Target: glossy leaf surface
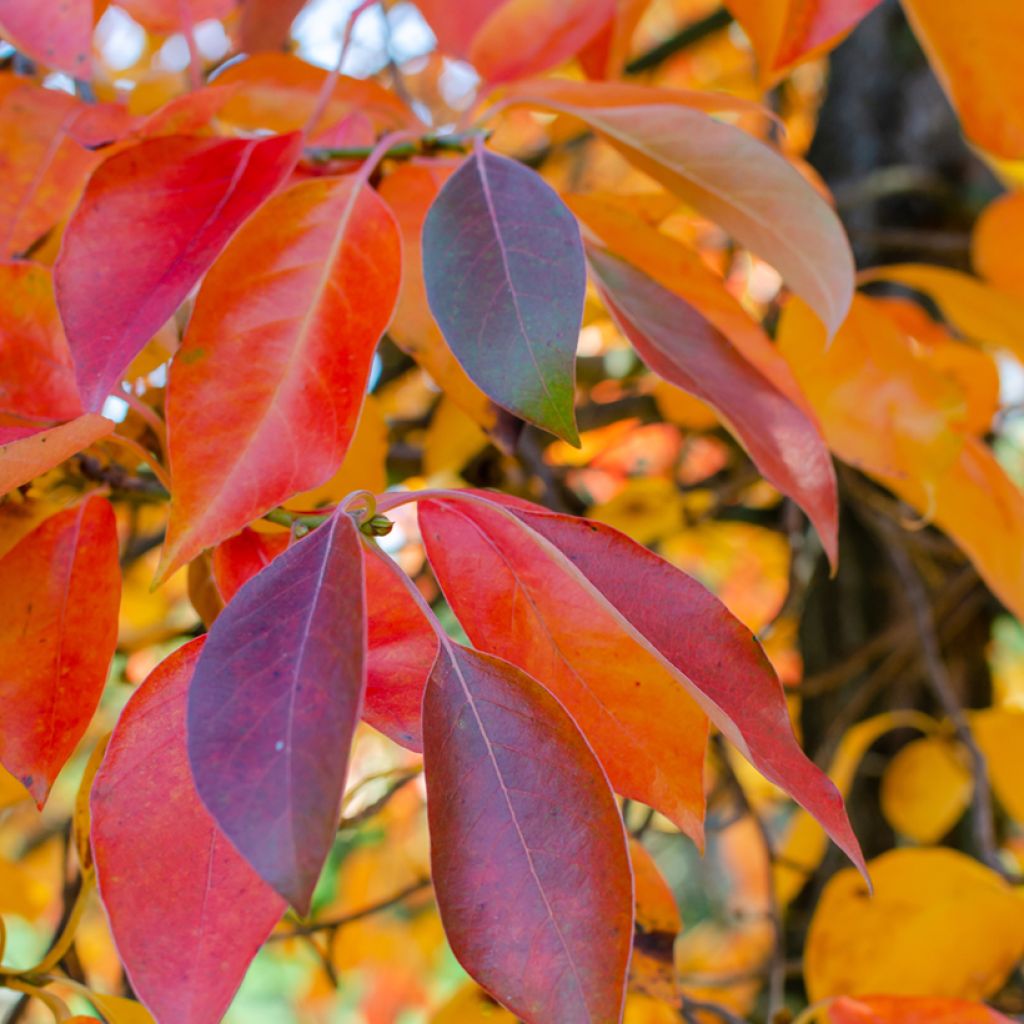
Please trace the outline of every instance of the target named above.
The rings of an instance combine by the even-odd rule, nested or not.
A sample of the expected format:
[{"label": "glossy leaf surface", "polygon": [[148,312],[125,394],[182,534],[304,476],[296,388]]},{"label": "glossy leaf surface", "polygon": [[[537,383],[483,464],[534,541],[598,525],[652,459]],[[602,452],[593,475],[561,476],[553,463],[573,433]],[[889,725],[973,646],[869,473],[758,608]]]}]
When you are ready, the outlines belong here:
[{"label": "glossy leaf surface", "polygon": [[570,713],[596,753],[616,790],[658,809],[701,845],[703,841],[704,790],[703,769],[708,719],[669,668],[633,636],[611,608],[571,571],[565,561],[511,513],[488,503],[453,499],[419,503],[420,524],[431,565],[455,614],[476,648],[514,663],[544,685]]},{"label": "glossy leaf surface", "polygon": [[804,755],[794,737],[782,687],[756,639],[701,584],[615,530],[590,521],[519,507],[511,507],[516,516],[565,555],[567,560],[677,673],[716,726],[764,776],[779,786],[816,817],[839,847],[863,870],[863,859],[838,792],[828,778]]},{"label": "glossy leaf surface", "polygon": [[47,5],[26,4],[18,0],[0,0],[0,33],[17,48],[22,50],[33,59],[74,77],[88,80],[91,76],[91,41],[94,15],[92,0],[63,0]]},{"label": "glossy leaf surface", "polygon": [[[386,555],[364,543],[363,552],[366,592],[367,640],[366,665],[367,681],[362,719],[402,745],[419,752],[422,748],[421,723],[422,694],[437,652],[436,636],[407,590],[404,574]],[[239,588],[287,549],[289,534],[263,534],[247,528],[214,549],[213,569],[218,589],[225,601],[231,601]]]},{"label": "glossy leaf surface", "polygon": [[[174,494],[161,571],[173,569],[298,492],[325,483],[341,465],[357,423],[376,346],[391,317],[400,283],[400,238],[390,212],[374,191],[343,179],[323,178],[296,184],[272,199],[246,224],[206,277],[184,340],[170,371],[168,410],[169,447]],[[230,417],[225,418],[223,375],[231,376]]]},{"label": "glossy leaf surface", "polygon": [[730,233],[737,241],[774,266],[791,289],[807,301],[830,332],[836,331],[845,316],[853,291],[853,261],[848,242],[836,214],[791,164],[771,148],[739,129],[683,105],[641,104],[598,107],[546,99],[540,105],[580,118],[615,145],[635,165]]},{"label": "glossy leaf surface", "polygon": [[129,701],[115,730],[91,792],[92,843],[101,898],[133,988],[160,1024],[214,1024],[221,1020],[251,960],[285,909],[284,901],[267,886],[220,832],[195,791],[186,752],[185,722],[188,687],[205,640],[200,637],[162,661]]},{"label": "glossy leaf surface", "polygon": [[445,645],[428,685],[424,702],[425,760],[434,885],[446,933],[455,954],[472,976],[528,1024],[615,1024],[621,1017],[633,922],[632,887],[625,835],[616,804],[598,763],[567,713],[540,685],[506,662],[454,645]]},{"label": "glossy leaf surface", "polygon": [[575,357],[585,289],[585,268],[578,224],[555,193],[537,174],[517,163],[478,147],[443,187],[426,218],[423,235],[424,274],[431,310],[455,355],[471,377],[497,404],[574,444],[577,440],[574,411]]},{"label": "glossy leaf surface", "polygon": [[188,753],[198,792],[221,829],[266,882],[303,913],[308,912],[314,886],[335,835],[350,746],[361,708],[365,679],[364,579],[358,530],[348,515],[341,513],[291,547],[241,589],[213,624],[190,685],[188,711]]},{"label": "glossy leaf surface", "polygon": [[833,566],[838,559],[838,502],[833,464],[816,423],[736,348],[690,304],[626,262],[596,248],[588,253],[607,307],[649,367],[665,379],[711,405],[748,452],[763,475],[805,510],[817,529]]},{"label": "glossy leaf surface", "polygon": [[75,361],[83,403],[88,411],[98,411],[132,359],[178,307],[238,227],[286,177],[298,156],[299,136],[283,136],[261,140],[223,140],[170,136],[146,141],[112,155],[95,171],[65,232],[55,271],[58,304]]},{"label": "glossy leaf surface", "polygon": [[41,807],[54,780],[84,734],[103,691],[116,641],[121,579],[118,561],[118,545],[113,509],[103,497],[91,497],[43,522],[0,560],[0,593],[4,594],[5,613],[0,621],[0,684],[4,709],[4,728],[0,738],[0,762],[24,784]]}]

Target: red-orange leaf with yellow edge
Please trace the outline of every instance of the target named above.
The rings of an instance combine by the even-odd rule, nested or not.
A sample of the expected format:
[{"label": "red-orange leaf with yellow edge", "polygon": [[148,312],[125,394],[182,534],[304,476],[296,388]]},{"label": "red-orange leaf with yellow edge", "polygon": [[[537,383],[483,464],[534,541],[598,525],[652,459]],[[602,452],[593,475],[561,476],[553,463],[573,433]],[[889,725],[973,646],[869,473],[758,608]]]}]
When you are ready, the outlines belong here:
[{"label": "red-orange leaf with yellow edge", "polygon": [[373,189],[346,179],[322,178],[299,183],[278,194],[245,224],[209,272],[199,292],[190,325],[170,370],[167,406],[168,442],[174,494],[160,573],[168,573],[295,494],[323,484],[340,466],[356,427],[376,346],[391,318],[400,285],[401,242],[393,216]]},{"label": "red-orange leaf with yellow edge", "polygon": [[240,225],[283,182],[298,157],[301,141],[298,135],[262,139],[219,139],[172,136],[145,140],[108,158],[94,173],[66,229],[55,269],[57,300],[75,361],[83,404],[88,411],[98,411],[132,359],[171,316]]},{"label": "red-orange leaf with yellow edge", "polygon": [[424,696],[424,743],[433,882],[446,935],[456,956],[477,982],[528,1024],[617,1024],[621,1019],[633,926],[632,881],[624,828],[602,768],[568,714],[542,686],[508,662],[445,641]]},{"label": "red-orange leaf with yellow edge", "polygon": [[154,670],[125,706],[95,780],[91,796],[91,838],[99,890],[119,953],[134,991],[160,1024],[214,1024],[221,1020],[253,957],[285,909],[284,901],[272,891],[226,839],[202,804],[193,784],[186,751],[185,723],[188,686],[205,640],[200,638],[175,651]]},{"label": "red-orange leaf with yellow edge", "polygon": [[448,601],[475,647],[514,663],[544,685],[568,710],[600,759],[615,790],[658,809],[701,845],[703,841],[704,792],[703,771],[708,719],[670,669],[640,642],[601,597],[566,569],[562,557],[507,510],[480,501],[430,500],[418,505],[422,533],[430,561]]},{"label": "red-orange leaf with yellow edge", "polygon": [[121,582],[115,517],[111,506],[103,497],[93,496],[43,522],[0,560],[0,588],[5,610],[0,622],[0,687],[4,724],[0,739],[0,762],[28,788],[41,807],[55,778],[85,732],[101,696],[116,643]]}]

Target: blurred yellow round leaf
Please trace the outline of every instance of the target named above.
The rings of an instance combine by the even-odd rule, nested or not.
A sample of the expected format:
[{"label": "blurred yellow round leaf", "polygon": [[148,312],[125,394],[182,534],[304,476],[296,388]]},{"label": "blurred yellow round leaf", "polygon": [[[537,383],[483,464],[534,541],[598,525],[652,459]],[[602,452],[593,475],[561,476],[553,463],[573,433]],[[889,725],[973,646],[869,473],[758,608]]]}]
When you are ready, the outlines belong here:
[{"label": "blurred yellow round leaf", "polygon": [[894,995],[924,995],[981,1000],[1000,989],[1024,951],[1024,902],[1005,880],[988,868],[955,850],[936,847],[892,850],[868,864],[875,889],[873,897],[854,868],[842,870],[827,883],[812,919],[805,948],[804,973],[811,1003],[833,996],[884,993]]},{"label": "blurred yellow round leaf", "polygon": [[989,709],[972,715],[972,726],[977,741],[985,756],[993,789],[997,798],[1009,815],[1019,822],[1024,822],[1024,712],[1006,709]]},{"label": "blurred yellow round leaf", "polygon": [[892,758],[882,779],[881,794],[881,808],[886,819],[895,831],[921,844],[935,843],[945,835],[959,819],[970,802],[973,789],[973,780],[958,745],[939,738],[927,737],[913,741],[903,748]]}]

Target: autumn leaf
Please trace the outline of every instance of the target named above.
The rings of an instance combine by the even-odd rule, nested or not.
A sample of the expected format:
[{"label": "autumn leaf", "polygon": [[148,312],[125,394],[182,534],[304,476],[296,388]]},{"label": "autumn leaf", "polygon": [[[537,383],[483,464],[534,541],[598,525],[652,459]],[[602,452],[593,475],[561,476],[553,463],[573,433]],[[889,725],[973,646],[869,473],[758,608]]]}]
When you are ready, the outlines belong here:
[{"label": "autumn leaf", "polygon": [[116,642],[120,578],[114,511],[106,500],[95,495],[45,521],[0,560],[0,593],[5,594],[5,614],[0,622],[0,673],[4,696],[4,730],[0,737],[0,762],[24,784],[41,808],[57,775],[84,734],[102,693]]},{"label": "autumn leaf", "polygon": [[622,260],[602,250],[590,249],[587,257],[596,275],[604,302],[642,358],[659,375],[715,408],[732,433],[739,439],[765,477],[804,508],[817,529],[833,567],[838,559],[838,502],[834,471],[817,424],[730,344],[729,340],[685,301]]},{"label": "autumn leaf", "polygon": [[561,557],[508,512],[480,501],[458,500],[458,491],[448,500],[419,502],[418,512],[430,562],[458,619],[477,648],[512,662],[543,684],[568,710],[601,761],[613,786],[623,794],[640,800],[667,815],[699,844],[703,844],[703,763],[708,720],[676,678],[629,630],[593,591],[577,578]]},{"label": "autumn leaf", "polygon": [[113,432],[116,423],[95,413],[87,413],[66,423],[0,444],[0,494],[5,494],[26,483]]},{"label": "autumn leaf", "polygon": [[[446,934],[456,956],[474,978],[528,1024],[614,1022],[621,1018],[633,920],[631,879],[625,835],[614,799],[598,763],[565,710],[533,680],[504,661],[451,644],[444,644],[424,696],[424,738],[434,884]],[[532,753],[540,744],[544,757]]]},{"label": "autumn leaf", "polygon": [[849,246],[836,215],[799,172],[780,155],[744,131],[681,104],[651,103],[600,107],[538,98],[537,105],[581,119],[621,151],[631,162],[730,233],[740,243],[776,267],[790,288],[812,307],[830,334],[837,330],[849,308],[853,287],[853,264]]},{"label": "autumn leaf", "polygon": [[[392,216],[374,191],[357,182],[327,178],[298,183],[272,199],[243,227],[206,277],[184,340],[171,368],[168,397],[169,450],[174,493],[161,570],[162,576],[295,494],[325,483],[342,464],[362,407],[374,352],[394,309],[400,278],[400,241]],[[234,374],[231,419],[224,423],[222,373]],[[262,301],[254,306],[245,300],[252,287],[261,290]]]},{"label": "autumn leaf", "polygon": [[365,633],[363,569],[358,531],[350,516],[340,511],[327,523],[287,550],[241,588],[212,626],[189,687],[188,750],[197,791],[220,828],[264,880],[304,914],[308,912],[314,886],[335,835],[350,746],[365,690]]},{"label": "autumn leaf", "polygon": [[841,997],[829,1004],[828,1017],[830,1024],[1009,1024],[1010,1019],[982,1004],[955,999],[939,999],[893,996],[865,996],[857,999]]},{"label": "autumn leaf", "polygon": [[956,110],[968,139],[997,156],[1011,158],[1024,156],[1023,88],[1016,66],[1016,49],[1012,42],[1024,31],[1024,10],[1018,4],[987,0],[967,7],[936,0],[903,0],[904,10],[942,85]]},{"label": "autumn leaf", "polygon": [[75,362],[82,399],[87,411],[98,411],[132,359],[178,307],[244,219],[255,210],[286,177],[298,156],[299,136],[283,136],[258,140],[223,140],[171,136],[144,141],[114,154],[96,169],[67,228],[54,270],[58,304]]},{"label": "autumn leaf", "polygon": [[982,1000],[999,989],[1024,950],[1024,921],[1020,913],[1020,898],[998,874],[957,851],[941,848],[892,850],[869,863],[876,891],[869,900],[862,880],[848,868],[832,877],[818,902],[808,935],[805,956],[805,979],[812,1002],[834,995],[858,996],[879,993]]},{"label": "autumn leaf", "polygon": [[578,226],[553,190],[531,170],[478,146],[446,183],[432,205],[423,227],[424,275],[430,307],[448,343],[468,374],[498,405],[572,443],[578,442],[574,410],[575,354],[585,289],[585,268]]},{"label": "autumn leaf", "polygon": [[51,6],[26,5],[18,0],[0,0],[0,32],[17,47],[45,65],[78,78],[87,79],[91,77],[91,42],[93,22],[93,3],[89,0],[70,0]]},{"label": "autumn leaf", "polygon": [[95,781],[91,798],[92,840],[99,890],[133,988],[160,1024],[214,1024],[222,1018],[251,960],[284,911],[284,901],[267,887],[223,835],[201,803],[190,774],[185,738],[188,687],[205,642],[201,637],[168,656],[132,697],[121,717]]}]

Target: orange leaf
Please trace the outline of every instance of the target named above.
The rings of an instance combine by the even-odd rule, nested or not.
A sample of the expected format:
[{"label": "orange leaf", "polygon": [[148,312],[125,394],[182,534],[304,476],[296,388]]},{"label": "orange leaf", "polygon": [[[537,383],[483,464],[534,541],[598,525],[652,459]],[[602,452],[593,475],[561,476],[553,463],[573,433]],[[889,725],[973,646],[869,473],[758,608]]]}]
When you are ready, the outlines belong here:
[{"label": "orange leaf", "polygon": [[205,278],[185,337],[170,370],[167,410],[169,451],[174,492],[160,575],[164,575],[296,493],[325,483],[341,465],[358,420],[375,347],[391,317],[400,281],[400,239],[391,213],[373,190],[345,179],[319,178],[297,184],[271,199],[241,228]]},{"label": "orange leaf", "polygon": [[1002,0],[978,0],[969,4],[948,2],[944,0],[904,0],[903,8],[939,79],[957,112],[968,139],[999,157],[1024,158],[1024,77],[1020,72],[1020,40],[1024,35],[1024,4]]},{"label": "orange leaf", "polygon": [[853,999],[839,996],[829,1007],[828,1012],[830,1024],[1012,1024],[1010,1019],[982,1004],[963,1000],[891,996],[869,996]]},{"label": "orange leaf", "polygon": [[0,559],[0,591],[4,596],[5,615],[0,620],[0,678],[3,682],[4,729],[0,737],[0,762],[24,783],[41,807],[52,783],[82,737],[99,701],[116,643],[120,580],[116,526],[112,507],[105,499],[94,496],[46,521]]},{"label": "orange leaf", "polygon": [[976,271],[996,286],[1024,298],[1024,267],[1019,257],[1019,241],[1024,235],[1024,191],[1016,191],[1003,195],[985,207],[975,224],[972,239],[972,261]]},{"label": "orange leaf", "polygon": [[61,425],[0,445],[0,494],[5,494],[58,465],[66,459],[113,432],[115,423],[95,413],[88,413]]}]

